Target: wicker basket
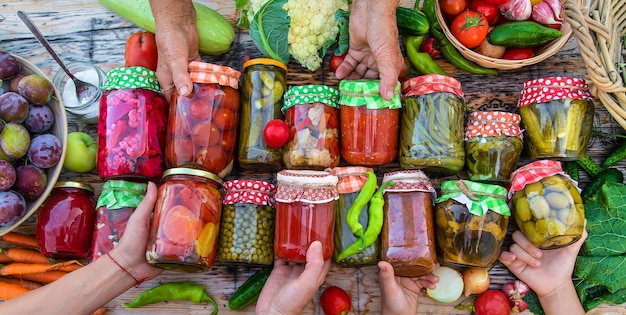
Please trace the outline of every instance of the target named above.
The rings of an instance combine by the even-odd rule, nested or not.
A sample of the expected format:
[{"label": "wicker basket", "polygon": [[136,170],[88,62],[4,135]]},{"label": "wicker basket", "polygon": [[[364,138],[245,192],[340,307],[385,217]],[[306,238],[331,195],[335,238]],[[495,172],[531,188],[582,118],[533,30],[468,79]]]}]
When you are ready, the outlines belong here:
[{"label": "wicker basket", "polygon": [[612,116],[622,127],[626,130],[626,90],[622,78],[615,64],[624,63],[622,35],[626,34],[626,0],[593,0],[586,5],[580,3],[576,0],[565,0],[564,7],[567,21],[571,24],[590,78],[593,83],[592,94],[598,98]]}]

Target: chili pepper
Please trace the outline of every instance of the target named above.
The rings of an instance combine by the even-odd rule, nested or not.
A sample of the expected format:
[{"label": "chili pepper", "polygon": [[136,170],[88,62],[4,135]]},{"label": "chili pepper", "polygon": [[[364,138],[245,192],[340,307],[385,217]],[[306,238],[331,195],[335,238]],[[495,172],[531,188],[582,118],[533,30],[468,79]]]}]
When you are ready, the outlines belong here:
[{"label": "chili pepper", "polygon": [[352,205],[350,207],[346,215],[346,223],[350,228],[353,234],[361,239],[362,244],[366,243],[365,242],[362,225],[359,223],[358,219],[363,208],[369,201],[376,191],[377,179],[376,174],[368,170],[365,174],[368,176],[366,182],[363,186]]},{"label": "chili pepper", "polygon": [[432,58],[430,54],[425,52],[420,52],[419,48],[422,43],[424,39],[424,36],[410,36],[404,38],[404,44],[407,52],[408,58],[413,68],[414,68],[419,72],[424,75],[429,74],[433,74],[448,75]]},{"label": "chili pepper", "polygon": [[179,300],[186,300],[191,301],[197,304],[207,302],[209,302],[213,305],[214,309],[211,315],[217,314],[218,310],[218,306],[216,302],[205,290],[205,286],[189,281],[184,281],[178,282],[165,283],[152,288],[142,293],[130,303],[125,304],[128,308],[133,308],[164,301]]},{"label": "chili pepper", "polygon": [[428,53],[431,57],[435,58],[436,57],[440,54],[440,47],[439,42],[435,37],[431,36],[426,38],[425,38],[421,45],[420,46],[420,50],[421,52]]}]

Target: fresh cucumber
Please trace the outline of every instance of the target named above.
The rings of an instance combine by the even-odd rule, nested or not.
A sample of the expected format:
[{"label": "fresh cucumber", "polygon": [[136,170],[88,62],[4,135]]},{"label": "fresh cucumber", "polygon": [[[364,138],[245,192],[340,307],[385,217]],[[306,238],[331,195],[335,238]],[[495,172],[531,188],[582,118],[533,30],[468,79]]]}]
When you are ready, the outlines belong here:
[{"label": "fresh cucumber", "polygon": [[429,32],[430,24],[426,16],[423,12],[404,7],[396,7],[396,19],[398,30],[400,35],[411,36],[423,36]]},{"label": "fresh cucumber", "polygon": [[244,282],[234,293],[228,301],[228,307],[232,310],[241,310],[256,302],[262,290],[265,283],[269,277],[273,268],[273,264],[259,270]]},{"label": "fresh cucumber", "polygon": [[585,171],[590,177],[596,176],[598,174],[602,171],[602,168],[594,161],[589,157],[585,155],[582,159],[576,161]]},{"label": "fresh cucumber", "polygon": [[582,191],[581,196],[584,203],[590,198],[595,195],[604,184],[609,181],[619,183],[623,183],[623,174],[621,171],[614,168],[607,168],[592,178],[586,185]]},{"label": "fresh cucumber", "polygon": [[487,38],[488,42],[494,45],[509,47],[536,47],[545,44],[562,36],[562,33],[558,30],[543,25],[533,21],[513,21],[496,26],[488,33]]},{"label": "fresh cucumber", "polygon": [[626,140],[623,140],[601,163],[600,166],[603,168],[607,168],[615,165],[626,158]]},{"label": "fresh cucumber", "polygon": [[566,161],[564,162],[563,163],[563,168],[566,173],[575,181],[579,181],[579,168],[577,163],[573,161]]}]

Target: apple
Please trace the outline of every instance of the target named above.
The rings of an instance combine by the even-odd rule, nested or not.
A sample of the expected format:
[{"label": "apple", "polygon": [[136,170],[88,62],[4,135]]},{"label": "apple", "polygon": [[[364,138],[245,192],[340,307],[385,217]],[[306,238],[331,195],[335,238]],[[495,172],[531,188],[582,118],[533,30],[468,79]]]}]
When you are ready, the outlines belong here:
[{"label": "apple", "polygon": [[67,141],[66,156],[64,162],[64,167],[69,170],[76,172],[88,172],[96,166],[97,144],[93,137],[88,134],[83,132],[76,131],[74,132],[70,132],[67,137]]}]

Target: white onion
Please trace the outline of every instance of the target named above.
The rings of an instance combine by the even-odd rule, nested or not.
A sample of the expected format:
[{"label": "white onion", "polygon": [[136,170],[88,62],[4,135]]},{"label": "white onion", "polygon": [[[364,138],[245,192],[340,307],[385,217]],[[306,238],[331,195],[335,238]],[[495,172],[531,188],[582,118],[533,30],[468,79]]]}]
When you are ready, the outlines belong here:
[{"label": "white onion", "polygon": [[434,290],[427,288],[426,291],[427,296],[428,296],[436,301],[443,303],[451,303],[457,300],[462,295],[464,286],[461,274],[457,271],[449,267],[443,266],[433,271],[433,274],[439,277],[439,281]]}]

